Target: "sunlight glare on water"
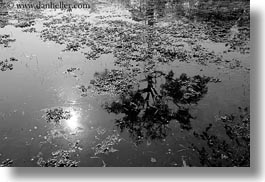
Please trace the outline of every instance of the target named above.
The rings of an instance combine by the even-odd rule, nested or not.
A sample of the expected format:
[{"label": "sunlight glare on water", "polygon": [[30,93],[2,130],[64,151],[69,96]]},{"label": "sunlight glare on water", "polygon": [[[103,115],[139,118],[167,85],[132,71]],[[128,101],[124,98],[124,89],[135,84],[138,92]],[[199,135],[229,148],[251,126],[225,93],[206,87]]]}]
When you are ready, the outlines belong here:
[{"label": "sunlight glare on water", "polygon": [[75,111],[72,107],[70,111],[71,117],[71,118],[67,120],[66,121],[67,126],[72,130],[76,130],[74,129],[78,128],[80,119],[80,112],[76,111]]}]

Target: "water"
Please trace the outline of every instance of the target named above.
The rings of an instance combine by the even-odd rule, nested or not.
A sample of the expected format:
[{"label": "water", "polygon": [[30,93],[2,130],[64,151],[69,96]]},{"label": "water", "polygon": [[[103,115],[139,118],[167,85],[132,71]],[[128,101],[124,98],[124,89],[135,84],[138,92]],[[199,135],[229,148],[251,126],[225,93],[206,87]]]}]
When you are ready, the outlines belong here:
[{"label": "water", "polygon": [[[68,150],[74,148],[75,152],[71,155],[74,160],[80,161],[79,166],[183,166],[183,159],[194,165],[201,166],[194,151],[188,148],[189,144],[198,141],[191,136],[193,131],[202,129],[210,123],[214,123],[217,116],[237,112],[238,107],[249,107],[249,72],[250,62],[248,54],[232,53],[225,55],[229,57],[238,58],[243,67],[233,69],[213,63],[206,66],[193,62],[189,63],[176,61],[168,64],[158,65],[159,69],[166,73],[173,69],[176,77],[184,73],[190,76],[199,74],[221,79],[221,83],[208,83],[208,93],[201,99],[197,105],[191,105],[190,112],[194,118],[191,123],[192,131],[188,131],[181,129],[177,121],[171,121],[168,125],[169,129],[161,139],[145,140],[137,146],[127,130],[121,132],[115,125],[115,119],[123,116],[108,113],[101,105],[108,100],[113,100],[112,96],[88,93],[87,97],[82,97],[80,90],[76,88],[80,85],[87,85],[94,77],[94,72],[101,72],[107,69],[119,69],[119,65],[114,65],[115,59],[112,54],[103,55],[95,61],[87,60],[81,50],[76,52],[62,52],[66,45],[60,45],[50,41],[44,42],[40,37],[40,33],[26,33],[10,24],[0,29],[0,34],[10,34],[16,41],[10,44],[11,48],[0,47],[0,61],[13,57],[17,58],[19,62],[15,62],[13,71],[0,72],[0,144],[1,161],[7,158],[14,160],[14,166],[37,166],[38,159],[42,157],[46,160],[51,157],[51,153],[60,149]],[[46,122],[44,117],[46,109],[60,107],[70,111],[72,117],[58,125]],[[212,51],[221,52],[226,49],[224,44],[205,41],[202,46]],[[113,143],[109,145],[112,151],[102,154],[95,155],[96,145],[106,142]],[[43,30],[42,19],[37,19],[34,26],[38,30]],[[81,68],[73,74],[63,73],[70,67]],[[155,89],[160,90],[160,84],[164,81],[158,79]],[[108,141],[108,136],[118,137],[113,141]],[[144,78],[143,74],[138,77]]]}]

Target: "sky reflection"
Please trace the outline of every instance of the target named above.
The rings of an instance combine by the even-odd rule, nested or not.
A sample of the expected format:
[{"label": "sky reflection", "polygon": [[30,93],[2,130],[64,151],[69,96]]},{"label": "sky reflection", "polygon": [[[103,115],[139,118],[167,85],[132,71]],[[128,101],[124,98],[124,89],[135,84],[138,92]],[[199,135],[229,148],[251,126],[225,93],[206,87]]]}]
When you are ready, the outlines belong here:
[{"label": "sky reflection", "polygon": [[79,126],[80,128],[80,124],[81,112],[71,107],[69,111],[70,111],[70,115],[71,115],[70,119],[66,120],[66,125],[67,125],[69,129],[74,130],[78,128]]}]

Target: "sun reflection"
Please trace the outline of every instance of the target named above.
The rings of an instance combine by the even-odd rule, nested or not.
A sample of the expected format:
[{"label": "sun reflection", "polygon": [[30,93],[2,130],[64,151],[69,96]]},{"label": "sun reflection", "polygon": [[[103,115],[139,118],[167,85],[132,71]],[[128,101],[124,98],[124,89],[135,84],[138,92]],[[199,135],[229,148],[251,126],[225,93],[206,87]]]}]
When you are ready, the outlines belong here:
[{"label": "sun reflection", "polygon": [[66,120],[66,123],[68,127],[72,130],[76,130],[74,129],[78,128],[79,124],[78,125],[80,117],[80,112],[76,111],[73,109],[70,110],[70,115],[71,115],[70,119]]}]

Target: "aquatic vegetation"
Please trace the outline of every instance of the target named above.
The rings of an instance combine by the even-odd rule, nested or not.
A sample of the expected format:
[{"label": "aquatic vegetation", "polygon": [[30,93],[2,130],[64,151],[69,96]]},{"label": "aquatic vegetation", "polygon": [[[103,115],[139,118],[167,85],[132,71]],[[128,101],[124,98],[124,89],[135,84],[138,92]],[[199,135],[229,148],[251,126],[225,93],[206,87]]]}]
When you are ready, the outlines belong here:
[{"label": "aquatic vegetation", "polygon": [[79,77],[76,75],[77,70],[78,71],[80,71],[80,68],[70,67],[72,68],[68,68],[64,73],[65,74],[70,74],[75,78]]},{"label": "aquatic vegetation", "polygon": [[121,139],[119,134],[115,133],[113,134],[108,136],[94,147],[91,149],[94,149],[95,152],[94,155],[103,154],[113,153],[118,151],[119,150],[112,148],[116,145],[118,145],[118,143],[123,139]]},{"label": "aquatic vegetation", "polygon": [[222,116],[218,118],[218,124],[221,124],[225,132],[229,139],[217,135],[214,126],[214,124],[209,124],[209,126],[205,128],[205,130],[199,133],[194,131],[193,135],[200,140],[205,142],[206,146],[201,147],[196,144],[192,144],[192,148],[198,155],[202,166],[217,167],[221,166],[224,167],[250,167],[250,116],[247,108],[243,110],[240,108],[241,113],[236,116],[232,115],[228,115]]},{"label": "aquatic vegetation", "polygon": [[41,156],[38,160],[37,164],[41,167],[78,167],[78,161],[73,160],[69,159],[71,158],[71,153],[73,153],[73,151],[71,150],[59,150],[57,151],[52,153],[52,157],[45,161]]},{"label": "aquatic vegetation", "polygon": [[131,80],[130,76],[121,70],[114,70],[108,71],[110,70],[105,69],[105,71],[100,73],[95,73],[94,75],[95,79],[90,81],[90,84],[94,86],[92,87],[99,93],[103,93],[105,92],[114,94],[118,94],[124,92],[132,87],[133,82]]},{"label": "aquatic vegetation", "polygon": [[[239,109],[241,113],[239,116],[239,118],[237,118],[233,115],[228,115],[221,117],[220,117],[219,121],[220,120],[225,124],[224,126],[226,133],[231,140],[232,140],[236,139],[238,144],[240,143],[240,140],[242,140],[246,142],[250,142],[250,117],[249,113],[248,108],[242,109],[240,106]],[[240,119],[238,120],[235,119]]]},{"label": "aquatic vegetation", "polygon": [[9,71],[13,70],[13,64],[9,62],[16,62],[19,60],[13,57],[12,57],[8,60],[7,58],[5,61],[1,61],[0,59],[0,70],[3,71]]},{"label": "aquatic vegetation", "polygon": [[80,68],[68,68],[66,72],[64,73],[72,73],[72,72],[80,70]]},{"label": "aquatic vegetation", "polygon": [[0,61],[0,68],[1,66],[0,70],[2,71],[13,70],[13,64],[11,64],[5,61],[4,63],[4,61]]},{"label": "aquatic vegetation", "polygon": [[78,42],[74,42],[76,43],[71,43],[67,44],[66,49],[62,50],[65,51],[77,51],[81,48],[79,48],[80,46]]},{"label": "aquatic vegetation", "polygon": [[89,86],[81,85],[76,87],[80,90],[81,94],[82,97],[86,97],[88,94],[88,92],[91,88],[91,86]]},{"label": "aquatic vegetation", "polygon": [[203,77],[198,75],[193,77],[189,77],[185,74],[181,74],[180,78],[175,79],[173,78],[174,74],[173,72],[169,72],[167,76],[166,77],[166,83],[161,85],[162,91],[161,89],[161,94],[173,98],[173,102],[176,103],[180,103],[184,104],[189,103],[195,103],[201,99],[207,92],[207,85],[210,81],[210,77],[203,76]]},{"label": "aquatic vegetation", "polygon": [[[228,52],[238,51],[243,54],[249,53],[250,47],[250,7],[248,1],[237,1],[233,2],[226,2],[225,4],[215,3],[209,4],[204,7],[204,9],[210,8],[206,11],[202,11],[199,15],[207,25],[209,28],[207,32],[209,39],[215,42],[225,42],[227,47],[229,48]],[[211,8],[214,7],[222,6],[222,8],[217,9]]]},{"label": "aquatic vegetation", "polygon": [[27,29],[22,30],[23,32],[36,33],[37,32],[36,28],[32,27]]},{"label": "aquatic vegetation", "polygon": [[17,41],[15,40],[17,39],[13,39],[9,36],[11,35],[5,34],[4,35],[0,35],[0,45],[3,45],[5,47],[10,47],[9,44],[9,43]]},{"label": "aquatic vegetation", "polygon": [[68,68],[64,73],[65,74],[70,74],[74,76],[72,77],[76,77],[78,76],[74,73],[81,70],[79,69],[81,68],[70,67],[72,68]]},{"label": "aquatic vegetation", "polygon": [[[32,151],[41,150],[27,165],[37,164],[42,167],[77,167],[82,159],[82,165],[96,166],[102,161],[103,167],[108,166],[102,158],[111,166],[117,165],[136,166],[180,166],[184,167],[199,166],[249,166],[250,138],[250,120],[248,110],[241,109],[245,114],[239,115],[222,115],[209,125],[217,108],[221,113],[233,107],[235,100],[246,105],[249,99],[248,74],[243,67],[249,64],[245,54],[249,54],[249,12],[246,3],[238,4],[227,0],[221,1],[162,1],[155,1],[146,3],[142,1],[127,1],[117,0],[124,4],[132,2],[121,8],[117,1],[95,2],[97,11],[86,12],[82,10],[74,10],[70,14],[62,10],[50,11],[42,10],[36,11],[11,9],[7,20],[10,25],[4,28],[3,32],[10,32],[8,28],[17,30],[11,32],[22,41],[27,41],[23,35],[28,35],[35,44],[29,45],[22,49],[17,44],[14,50],[4,48],[16,40],[10,35],[0,35],[0,49],[6,50],[5,56],[13,52],[22,58],[19,72],[26,80],[33,81],[22,87],[22,93],[31,93],[20,98],[21,94],[16,92],[16,85],[10,84],[4,88],[0,100],[3,110],[0,117],[7,126],[19,122],[18,130],[30,132],[18,140],[12,140],[12,132],[4,127],[2,136],[4,148],[20,147],[21,141]],[[35,108],[62,103],[72,107],[56,107],[43,110],[43,123],[31,125],[31,120],[35,118]],[[17,59],[12,57],[6,60],[0,60],[0,71],[8,71],[14,69]],[[10,80],[2,79],[3,85],[10,83],[21,83],[18,75],[10,74]],[[91,74],[87,72],[93,67],[100,72],[94,73],[94,79],[89,81]],[[55,49],[40,41],[52,41],[58,44]],[[19,154],[20,159],[27,158],[28,152],[23,148]],[[14,162],[8,158],[0,166],[11,166]],[[82,113],[73,112],[72,106],[82,107]],[[228,93],[229,97],[221,98],[223,91]],[[38,33],[31,36],[20,32]],[[83,98],[76,97],[76,90],[80,93]],[[26,54],[26,59],[20,54],[21,50]],[[44,70],[48,70],[50,74],[46,77]],[[36,90],[26,85],[36,85]],[[15,164],[24,165],[19,159]],[[132,7],[133,2],[137,5],[137,10]],[[88,60],[83,63],[82,55]],[[202,100],[209,90],[209,96]],[[16,106],[14,112],[8,110]],[[43,98],[38,97],[39,90]],[[83,65],[80,70],[76,65]],[[58,76],[58,71],[64,74]],[[234,93],[235,88],[240,92]]]},{"label": "aquatic vegetation", "polygon": [[44,116],[45,120],[49,123],[54,123],[58,124],[59,123],[63,120],[67,120],[71,118],[71,114],[70,111],[68,111],[64,109],[59,107],[60,108],[48,109],[46,112]]},{"label": "aquatic vegetation", "polygon": [[242,53],[247,53],[244,51],[249,50],[250,20],[250,6],[249,1],[197,1],[196,5],[192,3],[189,3],[189,7],[185,8],[180,4],[176,5],[179,6],[177,13],[182,17],[184,16],[190,20],[195,20],[198,22],[202,22],[206,25],[206,29],[204,29],[204,32],[208,38],[210,40],[214,42],[227,42],[231,46],[229,51],[235,51],[236,49]]},{"label": "aquatic vegetation", "polygon": [[32,26],[35,24],[35,21],[33,20],[29,21],[23,21],[16,24],[15,23],[15,27],[24,28]]},{"label": "aquatic vegetation", "polygon": [[11,57],[10,60],[12,62],[17,62],[19,60],[17,58]]},{"label": "aquatic vegetation", "polygon": [[9,159],[7,159],[3,161],[2,162],[0,165],[0,167],[9,167],[13,164],[13,160]]},{"label": "aquatic vegetation", "polygon": [[[130,21],[128,17],[124,15],[122,20],[114,20],[101,17],[95,17],[95,23],[85,21],[84,17],[75,16],[70,18],[64,15],[61,19],[53,19],[44,23],[45,28],[41,33],[41,38],[44,40],[54,41],[59,44],[65,44],[67,48],[62,51],[81,51],[88,60],[97,60],[101,55],[113,53],[113,54],[116,59],[115,64],[128,69],[136,62],[144,62],[150,59],[159,63],[169,63],[175,61],[196,62],[205,65],[216,62],[214,60],[222,59],[220,56],[213,52],[208,50],[200,44],[210,39],[210,36],[207,32],[212,29],[207,27],[204,22],[178,21],[167,22],[167,24],[163,26],[156,25],[151,27],[141,23],[134,23]],[[75,22],[70,24],[72,18],[76,20]],[[83,51],[88,46],[89,50]],[[229,31],[225,35],[230,36]],[[224,42],[228,42],[227,38]],[[246,43],[248,41],[241,41]],[[223,60],[221,63],[225,63]]]}]

